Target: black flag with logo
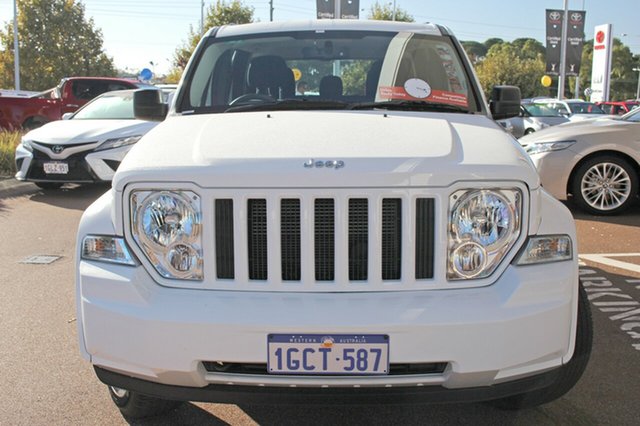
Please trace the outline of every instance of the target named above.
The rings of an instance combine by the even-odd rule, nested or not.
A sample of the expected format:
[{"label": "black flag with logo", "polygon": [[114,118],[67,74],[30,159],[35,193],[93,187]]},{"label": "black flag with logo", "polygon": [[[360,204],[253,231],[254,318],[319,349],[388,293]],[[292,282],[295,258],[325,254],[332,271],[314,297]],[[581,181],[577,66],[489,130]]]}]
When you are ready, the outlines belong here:
[{"label": "black flag with logo", "polygon": [[586,11],[569,11],[569,22],[567,34],[567,40],[566,71],[566,75],[575,76],[579,75],[584,40],[585,36],[584,31],[584,27],[586,15]]},{"label": "black flag with logo", "polygon": [[341,8],[340,12],[341,16],[341,19],[359,19],[359,0],[341,0]]},{"label": "black flag with logo", "polygon": [[[568,11],[569,21],[567,36],[566,63],[566,75],[575,76],[579,74],[584,38],[584,23],[586,15],[586,11]],[[551,75],[558,75],[560,65],[562,34],[562,27],[564,10],[548,9],[546,11],[546,74]]]},{"label": "black flag with logo", "polygon": [[335,19],[335,0],[317,0],[317,19]]}]

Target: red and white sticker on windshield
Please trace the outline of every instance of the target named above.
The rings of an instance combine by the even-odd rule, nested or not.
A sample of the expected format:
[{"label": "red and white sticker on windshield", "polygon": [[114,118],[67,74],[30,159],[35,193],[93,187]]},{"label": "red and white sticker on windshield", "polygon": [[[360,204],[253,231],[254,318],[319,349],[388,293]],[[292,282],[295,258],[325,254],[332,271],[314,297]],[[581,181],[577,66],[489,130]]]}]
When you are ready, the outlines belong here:
[{"label": "red and white sticker on windshield", "polygon": [[379,86],[379,96],[384,99],[403,100],[410,100],[434,102],[466,107],[468,106],[468,99],[465,95],[453,92],[432,89],[424,80],[412,78],[406,81],[404,87],[394,86]]}]

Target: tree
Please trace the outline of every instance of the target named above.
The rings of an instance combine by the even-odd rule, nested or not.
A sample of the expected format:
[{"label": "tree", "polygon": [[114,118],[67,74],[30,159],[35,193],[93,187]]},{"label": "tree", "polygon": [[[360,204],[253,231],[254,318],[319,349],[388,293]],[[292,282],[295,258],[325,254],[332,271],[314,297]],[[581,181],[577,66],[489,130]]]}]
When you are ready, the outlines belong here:
[{"label": "tree", "polygon": [[487,94],[495,85],[513,85],[519,87],[523,98],[535,96],[543,90],[540,80],[545,70],[545,62],[541,53],[534,54],[537,48],[533,43],[523,42],[529,48],[525,49],[511,43],[504,42],[500,43],[494,43],[488,52],[485,60],[476,67],[479,79]]},{"label": "tree", "polygon": [[[229,3],[223,0],[217,0],[215,4],[211,4],[206,13],[203,29],[206,33],[211,27],[226,25],[252,23],[254,18],[254,8],[250,6],[245,6],[241,0],[233,0]],[[177,48],[174,55],[173,68],[167,77],[166,82],[178,83],[179,79],[202,35],[197,32],[191,27],[189,33],[188,40],[181,46]]]},{"label": "tree", "polygon": [[[106,55],[103,49],[103,39],[101,31],[95,28],[94,21],[85,17],[85,6],[75,0],[23,0],[18,2],[18,19],[21,86],[29,90],[44,90],[58,84],[61,78],[68,76],[115,76],[115,69],[112,59]],[[14,87],[14,60],[13,23],[9,22],[0,33],[0,87]]]},{"label": "tree", "polygon": [[[374,20],[378,20],[393,21],[393,7],[387,3],[381,4],[376,1],[371,7],[368,18]],[[408,22],[414,22],[414,18],[409,13],[402,9],[396,6],[396,12],[395,21]]]},{"label": "tree", "polygon": [[500,44],[504,43],[504,40],[500,38],[489,38],[483,43],[488,51],[494,44]]},{"label": "tree", "polygon": [[476,64],[482,61],[485,57],[489,49],[482,43],[474,41],[461,41],[461,43],[466,52],[473,64]]}]

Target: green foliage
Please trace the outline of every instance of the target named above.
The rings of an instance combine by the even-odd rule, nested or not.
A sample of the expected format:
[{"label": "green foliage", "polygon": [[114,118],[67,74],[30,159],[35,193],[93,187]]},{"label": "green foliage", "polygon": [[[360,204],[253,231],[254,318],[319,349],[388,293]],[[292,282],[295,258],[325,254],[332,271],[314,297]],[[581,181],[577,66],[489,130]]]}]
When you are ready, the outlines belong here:
[{"label": "green foliage", "polygon": [[[21,88],[34,91],[45,90],[58,84],[61,78],[69,76],[115,76],[114,61],[103,52],[103,39],[101,31],[94,28],[94,19],[86,19],[84,5],[76,0],[20,0],[18,4],[18,20]],[[14,60],[13,23],[11,20],[0,33],[0,88],[14,88]]]},{"label": "green foliage", "polygon": [[[368,19],[377,20],[393,21],[393,8],[391,4],[387,3],[380,4],[376,1],[371,7],[368,17]],[[414,22],[414,17],[404,10],[396,6],[396,13],[395,20],[403,22]]]},{"label": "green foliage", "polygon": [[16,172],[14,159],[15,155],[15,149],[20,142],[21,136],[21,132],[11,132],[3,130],[0,130],[0,176],[13,176]]},{"label": "green foliage", "polygon": [[484,61],[476,66],[477,73],[485,93],[489,93],[495,85],[514,85],[519,87],[523,98],[539,95],[543,88],[539,81],[545,70],[545,64],[543,55],[535,52],[535,46],[530,45],[531,49],[523,49],[512,43],[505,42],[501,43],[494,43],[489,50]]},{"label": "green foliage", "polygon": [[[229,3],[223,0],[217,0],[215,4],[211,4],[205,15],[203,30],[205,32],[215,26],[252,23],[254,18],[254,8],[250,6],[245,6],[241,0],[233,0]],[[193,27],[190,27],[188,38],[185,43],[177,48],[174,54],[173,68],[170,72],[165,81],[170,82],[178,82],[183,71],[186,66],[202,35],[195,31]]]},{"label": "green foliage", "polygon": [[473,64],[476,64],[482,61],[485,57],[488,51],[487,47],[482,43],[474,41],[461,41],[462,45],[470,59]]}]

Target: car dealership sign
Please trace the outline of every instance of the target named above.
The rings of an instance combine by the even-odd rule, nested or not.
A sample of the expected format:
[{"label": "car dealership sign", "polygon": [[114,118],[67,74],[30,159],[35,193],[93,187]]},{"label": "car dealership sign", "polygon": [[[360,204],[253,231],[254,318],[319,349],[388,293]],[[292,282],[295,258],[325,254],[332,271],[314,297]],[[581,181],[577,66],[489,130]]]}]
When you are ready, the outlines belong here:
[{"label": "car dealership sign", "polygon": [[[579,76],[584,38],[584,26],[586,15],[586,11],[568,11],[568,15],[566,61],[566,70],[565,75],[572,76]],[[549,75],[558,75],[560,71],[562,35],[562,29],[564,10],[546,9],[546,74]]]},{"label": "car dealership sign", "polygon": [[612,45],[613,38],[612,35],[612,24],[604,24],[595,27],[592,73],[591,82],[591,95],[590,100],[593,102],[605,101],[609,100],[610,75],[611,67]]}]

